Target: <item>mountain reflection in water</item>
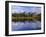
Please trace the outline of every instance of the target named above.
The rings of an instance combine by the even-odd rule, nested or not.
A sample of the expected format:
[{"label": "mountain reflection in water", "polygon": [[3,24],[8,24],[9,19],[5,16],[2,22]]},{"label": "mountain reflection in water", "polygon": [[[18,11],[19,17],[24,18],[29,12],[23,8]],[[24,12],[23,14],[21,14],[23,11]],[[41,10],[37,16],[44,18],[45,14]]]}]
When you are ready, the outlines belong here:
[{"label": "mountain reflection in water", "polygon": [[28,22],[30,21],[27,21],[23,22],[12,22],[12,31],[18,31],[29,30],[40,30],[41,28],[41,22],[39,21],[32,21]]}]

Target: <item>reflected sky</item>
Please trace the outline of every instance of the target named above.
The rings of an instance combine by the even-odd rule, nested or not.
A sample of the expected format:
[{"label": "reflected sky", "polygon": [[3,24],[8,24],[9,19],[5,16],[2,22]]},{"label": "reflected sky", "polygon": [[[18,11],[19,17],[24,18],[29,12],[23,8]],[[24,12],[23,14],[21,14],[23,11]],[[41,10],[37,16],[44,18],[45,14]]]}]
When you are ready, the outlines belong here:
[{"label": "reflected sky", "polygon": [[11,8],[12,13],[20,13],[27,12],[25,13],[31,12],[31,13],[35,12],[40,13],[41,11],[41,7],[29,6],[20,6],[12,5]]},{"label": "reflected sky", "polygon": [[41,28],[41,22],[39,21],[34,21],[36,22],[30,21],[31,22],[25,21],[25,23],[23,22],[12,22],[12,31],[18,31],[29,30],[40,30]]}]

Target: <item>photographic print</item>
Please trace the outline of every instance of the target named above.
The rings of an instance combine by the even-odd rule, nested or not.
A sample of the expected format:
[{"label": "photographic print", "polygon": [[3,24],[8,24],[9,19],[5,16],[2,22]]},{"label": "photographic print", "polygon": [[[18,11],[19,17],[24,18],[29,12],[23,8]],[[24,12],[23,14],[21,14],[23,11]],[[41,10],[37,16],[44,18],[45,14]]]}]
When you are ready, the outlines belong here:
[{"label": "photographic print", "polygon": [[[9,35],[12,35],[12,34],[14,35],[15,34],[15,35],[18,34],[19,35],[19,34],[35,34],[35,33],[37,34],[37,33],[44,33],[44,3],[31,3],[31,2],[29,3],[29,2],[26,2],[26,3],[25,2],[8,2],[7,7],[9,8],[7,9],[9,13],[9,17],[8,18],[9,18],[9,27],[8,28],[10,28],[8,29],[9,31],[8,33],[9,33]],[[8,25],[7,25],[8,26]]]},{"label": "photographic print", "polygon": [[20,6],[12,5],[11,11],[12,13],[12,26],[11,24],[12,28],[12,31],[17,31],[30,30],[40,30],[41,28],[41,7],[29,6]]}]

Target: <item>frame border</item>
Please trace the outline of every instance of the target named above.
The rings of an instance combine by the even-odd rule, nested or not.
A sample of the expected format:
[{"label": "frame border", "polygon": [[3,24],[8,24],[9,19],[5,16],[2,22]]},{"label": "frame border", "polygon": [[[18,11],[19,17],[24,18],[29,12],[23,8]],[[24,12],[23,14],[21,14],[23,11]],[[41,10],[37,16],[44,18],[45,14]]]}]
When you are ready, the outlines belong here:
[{"label": "frame border", "polygon": [[[5,36],[14,36],[25,35],[29,35],[40,34],[45,34],[45,3],[41,3],[35,2],[28,2],[16,1],[5,1]],[[40,4],[44,5],[44,20],[43,18],[44,22],[44,32],[42,33],[33,33],[21,34],[15,34],[9,35],[9,21],[8,23],[9,19],[9,3],[22,3],[33,4]]]}]

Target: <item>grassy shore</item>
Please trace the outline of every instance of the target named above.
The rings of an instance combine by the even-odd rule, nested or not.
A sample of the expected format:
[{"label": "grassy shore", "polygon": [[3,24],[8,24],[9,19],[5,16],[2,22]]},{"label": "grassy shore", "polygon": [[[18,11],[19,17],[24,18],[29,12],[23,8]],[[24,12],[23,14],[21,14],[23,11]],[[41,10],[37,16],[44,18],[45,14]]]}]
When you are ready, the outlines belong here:
[{"label": "grassy shore", "polygon": [[16,17],[12,16],[12,21],[23,21],[28,20],[26,21],[38,20],[40,21],[41,20],[40,16],[35,16],[29,17],[31,16],[27,17]]}]

